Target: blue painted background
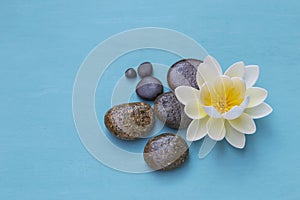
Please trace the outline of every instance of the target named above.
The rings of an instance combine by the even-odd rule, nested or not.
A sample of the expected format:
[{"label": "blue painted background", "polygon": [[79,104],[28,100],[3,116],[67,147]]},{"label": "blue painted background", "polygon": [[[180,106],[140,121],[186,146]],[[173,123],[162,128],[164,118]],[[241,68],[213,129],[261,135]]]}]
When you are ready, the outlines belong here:
[{"label": "blue painted background", "polygon": [[[242,1],[238,0],[164,1],[69,1],[1,0],[0,5],[0,163],[0,199],[121,199],[183,199],[300,199],[300,173],[300,131],[299,87],[300,68],[299,64],[300,48],[300,2],[296,0],[262,0]],[[180,169],[165,173],[155,173],[135,175],[118,172],[104,166],[93,158],[81,144],[73,123],[71,106],[72,88],[76,73],[81,63],[93,47],[110,36],[124,30],[146,26],[156,26],[174,29],[190,36],[202,44],[207,51],[218,59],[224,68],[236,61],[243,60],[247,64],[258,64],[261,68],[261,76],[257,84],[270,90],[267,102],[273,106],[274,112],[269,117],[257,121],[257,134],[247,137],[247,147],[242,151],[232,148],[225,142],[219,143],[212,153],[205,160],[198,160],[197,155],[201,142],[192,143],[189,161]]]}]

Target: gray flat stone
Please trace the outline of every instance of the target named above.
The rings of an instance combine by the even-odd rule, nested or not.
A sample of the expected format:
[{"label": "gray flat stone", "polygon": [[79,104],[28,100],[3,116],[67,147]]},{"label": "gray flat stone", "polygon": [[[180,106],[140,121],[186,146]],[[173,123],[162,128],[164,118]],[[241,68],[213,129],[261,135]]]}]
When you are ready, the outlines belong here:
[{"label": "gray flat stone", "polygon": [[196,77],[198,67],[202,62],[201,60],[193,59],[185,59],[177,62],[171,66],[168,72],[167,79],[169,86],[174,91],[176,87],[181,86],[190,86],[199,89],[199,88],[197,84]]}]

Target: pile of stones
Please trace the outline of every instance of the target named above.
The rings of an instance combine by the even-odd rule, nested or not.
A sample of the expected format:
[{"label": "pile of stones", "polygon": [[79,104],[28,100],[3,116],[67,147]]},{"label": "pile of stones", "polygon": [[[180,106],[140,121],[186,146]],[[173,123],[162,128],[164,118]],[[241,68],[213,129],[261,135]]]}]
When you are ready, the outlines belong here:
[{"label": "pile of stones", "polygon": [[[141,79],[136,87],[136,93],[142,100],[154,101],[153,109],[147,102],[137,102],[121,104],[113,107],[105,114],[104,121],[107,128],[111,134],[122,140],[133,140],[147,137],[154,126],[155,120],[155,116],[167,126],[175,130],[187,128],[191,121],[184,113],[183,106],[177,99],[174,93],[175,88],[179,86],[190,86],[198,89],[196,78],[197,70],[202,61],[195,59],[183,59],[173,64],[169,69],[167,76],[168,87],[173,91],[164,93],[164,88],[162,82],[156,78],[152,76],[153,72],[153,65],[149,62],[145,62],[139,65],[137,70],[130,68],[126,70],[125,75],[128,79],[136,78],[138,74]],[[188,146],[184,139],[175,133],[163,133],[149,140],[144,149],[144,159],[149,166],[155,170],[169,170],[174,169],[181,165],[187,159],[189,152]]]}]

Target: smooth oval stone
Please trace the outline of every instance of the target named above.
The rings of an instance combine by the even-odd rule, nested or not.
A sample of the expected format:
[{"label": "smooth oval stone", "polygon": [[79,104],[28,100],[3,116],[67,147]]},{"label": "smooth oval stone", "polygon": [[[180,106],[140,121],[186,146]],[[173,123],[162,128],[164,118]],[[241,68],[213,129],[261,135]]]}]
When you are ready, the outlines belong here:
[{"label": "smooth oval stone", "polygon": [[169,127],[175,129],[187,128],[191,121],[191,119],[186,115],[184,111],[184,107],[177,99],[174,93],[172,92],[167,92],[157,97],[154,103],[154,112],[159,119],[163,122]]},{"label": "smooth oval stone", "polygon": [[107,128],[113,135],[121,139],[127,140],[131,140],[147,136],[149,132],[150,132],[154,125],[154,114],[153,110],[150,105],[142,102],[138,102],[136,103],[130,103],[118,105],[112,108],[105,114],[104,121]]},{"label": "smooth oval stone", "polygon": [[152,101],[156,99],[156,97],[163,93],[163,86],[161,82],[157,79],[153,77],[149,76],[145,77],[138,83],[136,87],[136,91],[137,95],[143,99]]},{"label": "smooth oval stone", "polygon": [[171,66],[168,72],[167,79],[169,85],[172,90],[175,90],[176,87],[181,86],[190,86],[199,89],[196,78],[198,66],[203,62],[201,60],[193,59],[184,59],[177,62]]},{"label": "smooth oval stone", "polygon": [[183,139],[178,135],[171,133],[165,133],[155,137],[148,141],[144,149],[144,159],[149,166],[150,167],[155,170],[169,170],[174,169],[178,167],[183,164],[187,157],[189,153],[188,146],[184,139]]},{"label": "smooth oval stone", "polygon": [[136,78],[137,76],[137,74],[135,70],[136,69],[130,68],[126,70],[125,75],[127,78]]},{"label": "smooth oval stone", "polygon": [[148,76],[151,76],[152,74],[153,68],[151,63],[149,62],[145,62],[141,64],[140,64],[138,68],[138,73],[141,78]]}]

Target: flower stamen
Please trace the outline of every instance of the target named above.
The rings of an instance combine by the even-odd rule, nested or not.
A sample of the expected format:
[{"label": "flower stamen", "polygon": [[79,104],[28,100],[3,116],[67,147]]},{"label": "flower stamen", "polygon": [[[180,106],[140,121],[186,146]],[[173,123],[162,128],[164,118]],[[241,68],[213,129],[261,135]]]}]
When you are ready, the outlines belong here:
[{"label": "flower stamen", "polygon": [[222,77],[216,81],[212,88],[212,89],[209,90],[207,86],[203,88],[202,92],[201,93],[201,97],[202,101],[205,106],[212,106],[221,114],[225,113],[229,111],[235,106],[240,106],[243,101],[245,97],[245,87],[244,83],[240,80],[234,80],[234,81],[229,78],[225,77]]}]

